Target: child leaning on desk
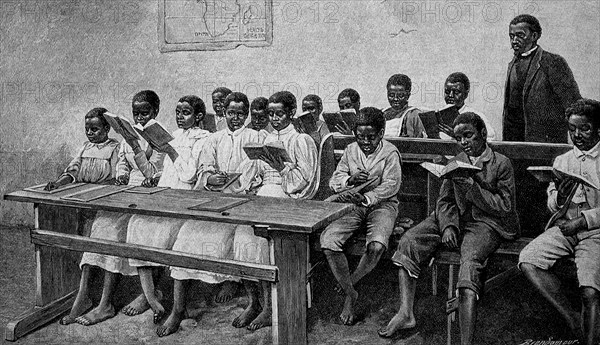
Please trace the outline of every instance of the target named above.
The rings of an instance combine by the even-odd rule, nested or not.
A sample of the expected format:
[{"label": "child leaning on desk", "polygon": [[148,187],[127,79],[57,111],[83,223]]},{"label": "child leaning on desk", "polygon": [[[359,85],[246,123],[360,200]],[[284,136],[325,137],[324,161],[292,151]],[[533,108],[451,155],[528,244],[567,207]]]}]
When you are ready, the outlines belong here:
[{"label": "child leaning on desk", "polygon": [[[202,99],[194,95],[182,97],[177,103],[175,119],[179,128],[172,133],[174,139],[169,144],[155,149],[167,154],[168,158],[165,158],[163,171],[158,183],[158,187],[166,187],[191,190],[196,183],[197,177],[198,159],[204,144],[210,133],[206,130],[199,128],[200,123],[205,115],[205,105]],[[129,221],[127,233],[127,243],[142,245],[164,249],[171,249],[184,220],[166,217],[135,215]],[[134,259],[129,259],[130,265],[137,269],[145,298],[154,313],[154,322],[158,323],[164,314],[165,310],[161,303],[162,293],[154,288],[154,275],[159,272],[157,268],[164,265],[156,263]]]}]

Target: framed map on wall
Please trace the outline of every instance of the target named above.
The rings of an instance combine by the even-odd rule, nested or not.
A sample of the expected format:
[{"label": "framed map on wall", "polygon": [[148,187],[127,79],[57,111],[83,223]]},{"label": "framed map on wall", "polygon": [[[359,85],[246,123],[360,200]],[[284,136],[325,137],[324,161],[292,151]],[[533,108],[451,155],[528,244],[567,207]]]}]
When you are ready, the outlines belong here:
[{"label": "framed map on wall", "polygon": [[269,46],[272,42],[272,0],[159,0],[159,24],[158,31],[160,52],[192,50],[222,50],[233,49],[240,45],[252,47]]}]

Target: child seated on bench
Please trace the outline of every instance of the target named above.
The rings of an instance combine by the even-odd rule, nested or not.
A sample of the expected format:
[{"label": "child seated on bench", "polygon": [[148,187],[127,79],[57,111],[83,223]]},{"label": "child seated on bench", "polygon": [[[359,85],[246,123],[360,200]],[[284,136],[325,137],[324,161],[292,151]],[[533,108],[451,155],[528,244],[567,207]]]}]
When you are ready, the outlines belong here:
[{"label": "child seated on bench", "polygon": [[[346,88],[340,92],[337,99],[338,105],[340,111],[348,109],[353,109],[358,115],[360,108],[360,97],[359,93],[355,90],[350,88]],[[336,129],[342,134],[349,135],[353,134],[352,128],[345,126],[341,127],[339,124]]]},{"label": "child seated on bench", "polygon": [[263,139],[269,133],[273,130],[269,123],[269,118],[267,112],[268,103],[268,99],[264,97],[256,97],[252,102],[250,106],[250,114],[251,118],[250,123],[246,128],[258,131]]},{"label": "child seated on bench", "polygon": [[[591,345],[600,343],[600,191],[565,177],[562,181],[551,182],[547,190],[548,195],[547,206],[554,214],[546,226],[546,231],[533,240],[521,251],[518,265],[525,275],[547,300],[556,308],[576,337],[580,339],[581,344]],[[580,99],[566,109],[566,119],[568,123],[569,133],[574,146],[573,150],[556,157],[553,167],[560,170],[584,177],[598,184],[600,180],[600,102],[588,99]],[[576,311],[567,297],[558,277],[550,270],[558,259],[571,255],[575,256],[575,263],[582,301],[581,314]]]},{"label": "child seated on bench", "polygon": [[417,280],[421,272],[421,265],[427,262],[441,244],[452,249],[460,249],[461,258],[457,284],[459,299],[459,314],[461,338],[461,344],[472,344],[476,314],[476,302],[482,290],[482,274],[486,260],[498,247],[503,239],[513,239],[518,232],[519,227],[517,214],[515,210],[515,184],[512,164],[508,158],[491,150],[486,141],[487,131],[483,120],[474,113],[462,113],[453,122],[454,134],[463,151],[453,159],[477,166],[482,170],[470,173],[458,170],[443,180],[435,211],[429,217],[403,234],[392,260],[399,268],[400,309],[386,326],[377,331],[380,336],[386,338],[406,337],[414,333],[416,322],[413,309]]},{"label": "child seated on bench", "polygon": [[312,137],[315,142],[316,146],[319,147],[323,138],[330,133],[328,128],[325,122],[320,120],[320,118],[323,108],[321,99],[318,95],[310,94],[303,98],[302,105],[302,112],[309,112],[313,118],[316,124],[316,130],[311,133],[306,132],[304,128],[296,129],[300,132],[308,134]]},{"label": "child seated on bench", "polygon": [[210,115],[213,117],[214,125],[214,131],[219,131],[223,129],[227,128],[227,125],[225,117],[223,104],[225,99],[232,91],[225,87],[217,87],[212,93],[212,106],[215,113]]},{"label": "child seated on bench", "polygon": [[[347,147],[330,181],[330,187],[336,192],[343,192],[352,187],[364,184],[368,179],[379,178],[379,183],[368,192],[347,192],[340,201],[355,203],[351,213],[331,223],[322,233],[320,242],[334,275],[345,295],[344,307],[340,317],[343,324],[350,325],[354,322],[354,307],[358,294],[353,286],[376,266],[386,248],[398,214],[398,201],[397,196],[401,183],[401,156],[395,146],[383,139],[385,123],[382,111],[372,107],[361,108],[354,130],[356,141]],[[366,227],[367,232],[366,251],[355,271],[350,275],[347,260],[343,251],[343,245],[352,235]]]},{"label": "child seated on bench", "polygon": [[403,74],[395,74],[390,77],[386,86],[387,92],[387,96],[390,107],[385,109],[383,113],[386,121],[385,136],[398,137],[410,137],[419,138],[426,137],[425,133],[425,129],[419,116],[420,109],[416,107],[407,105],[411,94],[412,83],[410,78]]}]

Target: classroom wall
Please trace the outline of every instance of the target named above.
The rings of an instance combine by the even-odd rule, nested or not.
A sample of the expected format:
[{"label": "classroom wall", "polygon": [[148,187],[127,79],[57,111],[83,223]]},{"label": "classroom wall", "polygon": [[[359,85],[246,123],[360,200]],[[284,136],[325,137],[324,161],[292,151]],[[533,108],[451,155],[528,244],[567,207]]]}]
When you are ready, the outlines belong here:
[{"label": "classroom wall", "polygon": [[[583,96],[600,99],[600,10],[598,1],[484,1],[320,0],[273,1],[273,46],[264,48],[239,47],[234,50],[159,53],[157,40],[158,0],[95,1],[91,0],[51,1],[35,0],[3,1],[0,10],[0,194],[55,178],[84,141],[83,116],[92,107],[103,106],[114,112],[130,116],[130,98],[137,91],[151,87],[159,94],[162,102],[159,120],[174,130],[174,108],[178,97],[187,94],[197,94],[210,103],[210,92],[217,84],[248,93],[249,97],[268,96],[276,90],[289,89],[299,98],[309,93],[318,93],[324,98],[326,108],[335,109],[337,93],[348,86],[360,91],[363,106],[387,107],[385,85],[388,77],[395,73],[405,73],[413,79],[412,104],[435,108],[443,104],[443,81],[450,72],[463,71],[472,79],[472,90],[468,104],[488,115],[497,132],[501,131],[501,113],[506,67],[512,56],[508,38],[508,23],[517,13],[532,13],[540,19],[543,29],[541,46],[566,58],[574,73]],[[8,224],[32,224],[32,206],[0,200],[0,222]]]}]

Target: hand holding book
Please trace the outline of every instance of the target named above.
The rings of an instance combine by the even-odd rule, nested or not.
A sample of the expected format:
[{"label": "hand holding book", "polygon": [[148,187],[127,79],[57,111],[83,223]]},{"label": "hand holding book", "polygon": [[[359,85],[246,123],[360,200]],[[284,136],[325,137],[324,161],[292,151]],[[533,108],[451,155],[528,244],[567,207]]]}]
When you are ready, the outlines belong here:
[{"label": "hand holding book", "polygon": [[361,169],[360,171],[350,177],[347,181],[348,185],[359,185],[364,183],[368,180],[369,176],[369,172]]}]

